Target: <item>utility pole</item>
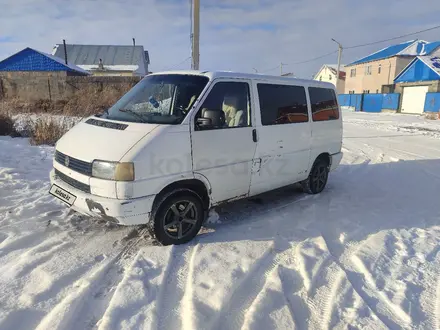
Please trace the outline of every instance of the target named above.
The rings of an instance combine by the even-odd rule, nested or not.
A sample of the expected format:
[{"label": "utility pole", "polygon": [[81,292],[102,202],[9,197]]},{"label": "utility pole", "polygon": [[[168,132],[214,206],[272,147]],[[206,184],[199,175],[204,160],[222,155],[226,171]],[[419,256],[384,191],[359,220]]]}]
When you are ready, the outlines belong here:
[{"label": "utility pole", "polygon": [[192,17],[193,21],[192,42],[192,69],[195,70],[199,70],[200,53],[199,52],[200,29],[200,0],[193,0],[193,8]]},{"label": "utility pole", "polygon": [[339,80],[340,67],[342,54],[343,48],[341,44],[339,42],[332,38],[332,42],[333,41],[338,44],[338,59],[337,70],[336,85],[336,89],[338,93],[339,91],[338,89],[339,85]]},{"label": "utility pole", "polygon": [[287,64],[280,62],[280,76],[284,75],[283,74],[283,66],[286,65],[287,65]]}]

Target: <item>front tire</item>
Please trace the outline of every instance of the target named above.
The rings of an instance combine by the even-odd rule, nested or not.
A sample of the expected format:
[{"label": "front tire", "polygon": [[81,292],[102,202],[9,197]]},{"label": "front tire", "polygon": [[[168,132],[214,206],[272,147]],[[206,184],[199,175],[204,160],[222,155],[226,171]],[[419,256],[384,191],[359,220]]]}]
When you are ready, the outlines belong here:
[{"label": "front tire", "polygon": [[175,245],[184,244],[190,241],[196,236],[200,229],[204,220],[204,211],[201,199],[194,193],[185,190],[180,192],[175,192],[166,196],[162,200],[157,207],[157,211],[153,213],[152,224],[152,232],[157,240],[163,245]]},{"label": "front tire", "polygon": [[329,163],[322,159],[317,159],[314,164],[308,178],[301,183],[303,189],[305,193],[312,194],[318,194],[322,192],[326,186],[328,180],[329,168]]}]

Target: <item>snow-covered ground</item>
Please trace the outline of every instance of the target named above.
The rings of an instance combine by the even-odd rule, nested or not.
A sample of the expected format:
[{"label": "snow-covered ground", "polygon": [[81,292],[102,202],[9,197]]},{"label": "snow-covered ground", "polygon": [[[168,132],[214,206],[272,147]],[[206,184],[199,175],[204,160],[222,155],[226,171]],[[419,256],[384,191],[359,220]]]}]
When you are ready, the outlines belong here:
[{"label": "snow-covered ground", "polygon": [[53,149],[48,147],[30,147],[26,139],[0,138],[0,329],[331,329],[384,329],[389,328],[440,329],[440,135],[430,129],[440,131],[439,122],[426,120],[415,116],[344,113],[344,158],[342,164],[331,176],[327,190],[318,196],[307,196],[294,187],[263,195],[260,199],[237,202],[216,210],[218,221],[214,221],[189,245],[162,248],[136,229],[115,227],[70,213],[47,193],[49,188],[48,177]]}]

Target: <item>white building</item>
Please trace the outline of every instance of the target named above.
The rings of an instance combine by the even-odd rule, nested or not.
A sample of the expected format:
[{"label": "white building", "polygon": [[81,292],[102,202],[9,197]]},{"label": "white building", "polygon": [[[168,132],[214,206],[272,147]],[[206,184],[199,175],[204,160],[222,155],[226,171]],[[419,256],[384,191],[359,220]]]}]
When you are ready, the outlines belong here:
[{"label": "white building", "polygon": [[[327,82],[329,82],[336,86],[337,65],[329,64],[324,64],[318,72],[314,77],[313,79],[316,80]],[[345,69],[344,65],[341,65],[340,68],[338,88],[338,92],[339,94],[343,94],[345,89],[345,80],[346,76]]]}]

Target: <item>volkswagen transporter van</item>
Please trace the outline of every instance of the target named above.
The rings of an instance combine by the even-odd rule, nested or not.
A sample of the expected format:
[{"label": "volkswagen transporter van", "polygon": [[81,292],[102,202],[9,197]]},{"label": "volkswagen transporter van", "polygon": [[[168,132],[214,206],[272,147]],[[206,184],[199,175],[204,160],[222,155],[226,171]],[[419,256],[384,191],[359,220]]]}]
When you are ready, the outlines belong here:
[{"label": "volkswagen transporter van", "polygon": [[282,77],[224,72],[177,71],[151,74],[145,77],[115,104],[102,114],[92,116],[78,123],[57,142],[51,177],[50,193],[77,211],[85,215],[102,217],[111,222],[123,225],[148,225],[158,241],[165,245],[186,243],[196,236],[211,207],[226,202],[252,196],[294,183],[301,183],[305,193],[319,194],[326,185],[329,173],[339,165],[342,157],[342,120],[334,85],[323,82]]}]

